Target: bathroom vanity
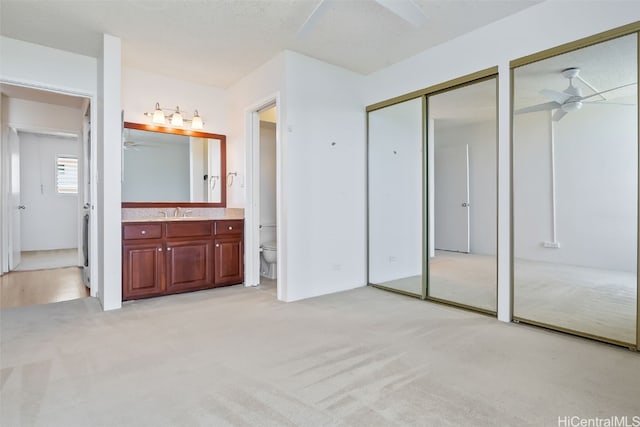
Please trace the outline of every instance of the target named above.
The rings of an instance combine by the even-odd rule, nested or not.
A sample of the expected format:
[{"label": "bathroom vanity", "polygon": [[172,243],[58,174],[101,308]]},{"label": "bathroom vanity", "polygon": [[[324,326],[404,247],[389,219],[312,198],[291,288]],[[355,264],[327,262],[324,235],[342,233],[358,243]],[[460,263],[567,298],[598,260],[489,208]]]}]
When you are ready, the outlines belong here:
[{"label": "bathroom vanity", "polygon": [[243,231],[244,223],[242,219],[224,220],[214,220],[179,217],[123,222],[122,226],[123,286],[123,300],[127,300],[158,296],[242,283],[244,267]]},{"label": "bathroom vanity", "polygon": [[122,241],[122,298],[127,300],[165,295],[242,283],[244,279],[244,259],[243,212],[226,208],[226,136],[222,135],[162,126],[148,125],[125,122],[123,126]]}]

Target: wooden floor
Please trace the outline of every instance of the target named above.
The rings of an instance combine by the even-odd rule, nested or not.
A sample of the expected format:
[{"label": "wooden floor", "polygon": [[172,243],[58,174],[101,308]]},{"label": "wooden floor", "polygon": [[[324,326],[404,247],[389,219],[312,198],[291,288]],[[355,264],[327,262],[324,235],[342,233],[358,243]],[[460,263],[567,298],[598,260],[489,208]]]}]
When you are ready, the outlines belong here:
[{"label": "wooden floor", "polygon": [[34,251],[23,251],[21,254],[21,260],[14,270],[17,271],[25,271],[60,268],[66,267],[77,266],[79,265],[78,258],[78,248],[72,248],[70,249],[42,250]]},{"label": "wooden floor", "polygon": [[17,271],[8,273],[0,277],[0,308],[16,307],[41,304],[45,304],[82,298],[89,296],[89,289],[84,285],[80,268],[76,267],[66,267],[68,268],[49,269],[30,271]]}]

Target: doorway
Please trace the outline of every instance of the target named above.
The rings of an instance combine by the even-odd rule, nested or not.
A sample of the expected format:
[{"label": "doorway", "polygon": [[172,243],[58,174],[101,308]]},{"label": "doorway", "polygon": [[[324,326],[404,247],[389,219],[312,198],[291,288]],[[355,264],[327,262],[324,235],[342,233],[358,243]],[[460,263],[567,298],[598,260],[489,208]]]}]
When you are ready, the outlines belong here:
[{"label": "doorway", "polygon": [[7,172],[2,177],[2,198],[8,202],[3,204],[2,218],[4,230],[2,244],[2,273],[0,306],[6,307],[48,303],[90,296],[89,242],[90,228],[89,213],[91,194],[89,179],[91,155],[90,98],[2,83],[0,87],[2,91],[3,119],[2,149],[5,159],[2,166]]},{"label": "doorway", "polygon": [[259,112],[260,126],[259,144],[260,158],[259,166],[260,185],[259,210],[260,218],[259,222],[260,238],[260,287],[270,292],[276,297],[277,291],[277,250],[278,246],[277,235],[277,185],[276,168],[277,164],[276,153],[276,131],[277,111],[276,106],[272,105]]},{"label": "doorway", "polygon": [[279,95],[275,94],[247,109],[247,130],[250,137],[247,153],[247,176],[249,185],[247,189],[247,208],[245,212],[246,229],[245,238],[246,247],[245,254],[246,261],[245,282],[246,286],[256,286],[281,300],[286,301],[285,263],[284,232],[281,227],[283,218],[281,166],[282,152],[279,119]]}]

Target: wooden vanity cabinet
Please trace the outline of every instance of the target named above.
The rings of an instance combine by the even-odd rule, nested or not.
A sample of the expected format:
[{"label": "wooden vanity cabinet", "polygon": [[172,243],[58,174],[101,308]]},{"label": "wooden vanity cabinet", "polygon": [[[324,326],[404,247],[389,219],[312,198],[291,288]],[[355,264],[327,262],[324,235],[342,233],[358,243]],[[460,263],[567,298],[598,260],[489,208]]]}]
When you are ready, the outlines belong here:
[{"label": "wooden vanity cabinet", "polygon": [[123,263],[122,267],[123,279],[123,300],[155,296],[162,294],[164,287],[164,250],[161,237],[162,233],[161,224],[125,224],[123,228]]},{"label": "wooden vanity cabinet", "polygon": [[217,221],[175,221],[123,224],[123,300],[142,298],[242,283],[244,266],[243,237],[243,220],[219,220]]},{"label": "wooden vanity cabinet", "polygon": [[229,220],[227,221],[216,221],[215,226],[215,280],[216,286],[221,286],[243,282],[244,262],[243,237],[243,220]]},{"label": "wooden vanity cabinet", "polygon": [[212,236],[212,221],[195,221],[193,222],[166,222],[166,251],[165,255],[167,259],[166,292],[171,293],[214,287],[213,243]]}]

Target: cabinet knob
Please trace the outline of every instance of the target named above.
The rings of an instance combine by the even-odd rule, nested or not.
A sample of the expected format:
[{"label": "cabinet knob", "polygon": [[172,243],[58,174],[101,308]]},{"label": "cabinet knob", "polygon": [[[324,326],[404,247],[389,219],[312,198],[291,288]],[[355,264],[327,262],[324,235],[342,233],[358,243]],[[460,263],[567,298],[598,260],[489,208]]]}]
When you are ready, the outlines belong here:
[{"label": "cabinet knob", "polygon": [[144,235],[146,234],[146,230],[141,230],[141,234]]},{"label": "cabinet knob", "polygon": [[162,248],[158,248],[158,252],[162,252]]},{"label": "cabinet knob", "polygon": [[220,244],[217,244],[214,246],[219,247],[220,247]]},{"label": "cabinet knob", "polygon": [[167,251],[171,251],[173,249],[171,248],[167,248]]},{"label": "cabinet knob", "polygon": [[233,230],[233,228],[234,227],[230,226],[229,225],[228,230]]}]

